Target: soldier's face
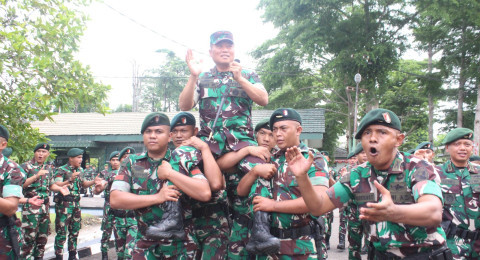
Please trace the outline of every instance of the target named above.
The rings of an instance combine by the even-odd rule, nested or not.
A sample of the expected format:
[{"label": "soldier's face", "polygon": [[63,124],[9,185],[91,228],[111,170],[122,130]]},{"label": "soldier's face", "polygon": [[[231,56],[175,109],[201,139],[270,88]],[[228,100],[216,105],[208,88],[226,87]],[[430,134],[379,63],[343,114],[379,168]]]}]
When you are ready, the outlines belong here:
[{"label": "soldier's face", "polygon": [[6,139],[2,137],[0,137],[0,152],[2,151],[7,147],[8,143]]},{"label": "soldier's face", "polygon": [[234,57],[235,53],[234,48],[234,44],[228,41],[221,41],[218,43],[213,45],[212,44],[209,52],[215,64],[222,65],[228,65],[234,61]]},{"label": "soldier's face", "polygon": [[275,138],[275,141],[279,149],[283,150],[287,148],[299,145],[300,141],[299,138],[302,128],[298,122],[289,120],[279,121],[274,123],[273,128],[273,134]]},{"label": "soldier's face", "polygon": [[446,145],[446,149],[447,151],[450,155],[452,162],[457,166],[466,166],[467,163],[469,159],[472,154],[473,148],[473,143],[471,140],[465,139],[461,139]]},{"label": "soldier's face", "polygon": [[81,164],[83,159],[83,155],[78,155],[80,156],[73,157],[69,157],[69,161],[70,165],[74,167],[75,168],[81,167],[80,166]]},{"label": "soldier's face", "polygon": [[423,159],[429,161],[427,162],[433,163],[433,159],[435,155],[435,154],[432,150],[428,149],[420,149],[416,151],[414,155],[419,157]]},{"label": "soldier's face", "polygon": [[49,151],[45,149],[38,149],[34,154],[34,158],[36,162],[41,164],[42,163],[46,161],[49,155]]},{"label": "soldier's face", "polygon": [[147,128],[144,132],[143,137],[144,144],[146,147],[148,152],[154,152],[152,153],[160,152],[167,149],[167,145],[169,140],[170,135],[169,126],[163,125],[159,125],[161,126],[151,126]]},{"label": "soldier's face", "polygon": [[357,155],[357,160],[359,164],[362,164],[367,161],[367,156],[365,152],[366,151],[363,151],[358,154]]},{"label": "soldier's face", "polygon": [[174,145],[177,147],[181,146],[183,141],[184,141],[195,135],[198,130],[197,128],[191,125],[188,125],[184,126],[177,126],[172,129],[170,133],[171,138]]},{"label": "soldier's face", "polygon": [[264,128],[261,128],[256,134],[256,138],[259,146],[262,146],[267,148],[270,150],[274,148],[276,144],[275,141],[272,131]]},{"label": "soldier's face", "polygon": [[363,149],[366,153],[368,161],[378,170],[385,170],[389,168],[393,161],[396,155],[397,151],[397,147],[403,143],[404,135],[400,133],[396,130],[392,128],[386,126],[380,125],[371,125],[366,128],[362,134],[361,139]]},{"label": "soldier's face", "polygon": [[115,170],[119,169],[120,163],[119,159],[117,158],[119,157],[115,157],[111,159],[110,162],[112,169]]}]

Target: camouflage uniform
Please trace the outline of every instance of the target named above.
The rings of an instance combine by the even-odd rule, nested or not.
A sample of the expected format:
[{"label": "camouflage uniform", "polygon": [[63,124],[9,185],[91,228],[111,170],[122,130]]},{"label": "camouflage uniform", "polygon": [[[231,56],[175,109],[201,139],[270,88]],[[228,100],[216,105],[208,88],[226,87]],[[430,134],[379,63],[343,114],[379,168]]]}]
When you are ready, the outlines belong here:
[{"label": "camouflage uniform", "polygon": [[[101,241],[101,252],[108,252],[109,248],[109,241],[113,230],[115,225],[115,218],[111,211],[110,200],[110,189],[112,185],[114,179],[117,174],[118,170],[103,170],[97,177],[104,179],[107,183],[104,193],[105,201],[103,211],[103,216],[101,226],[101,230],[103,231]],[[117,233],[118,232],[114,231],[115,239],[115,246],[118,253],[119,250],[116,241],[118,241],[119,237],[117,237]]]},{"label": "camouflage uniform", "polygon": [[448,247],[451,249],[455,259],[480,259],[480,239],[475,240],[468,238],[462,238],[457,234],[461,229],[469,231],[472,221],[477,232],[480,228],[480,214],[479,207],[480,203],[479,199],[480,189],[480,166],[469,162],[467,167],[463,168],[457,168],[450,160],[445,163],[437,167],[441,180],[441,185],[444,201],[443,221],[451,221],[457,228],[456,235],[453,226],[446,228]]},{"label": "camouflage uniform", "polygon": [[[377,202],[382,200],[376,197],[377,191],[373,183],[375,179],[391,192],[393,202],[397,204],[411,204],[418,200],[422,195],[430,194],[438,197],[443,201],[439,185],[440,179],[436,169],[426,161],[398,152],[392,164],[388,170],[384,171],[373,170],[373,166],[368,162],[358,166],[341,178],[341,180],[328,190],[327,194],[332,202],[337,207],[341,207],[351,203],[360,208],[368,202]],[[445,234],[441,227],[428,228],[384,221],[380,222],[371,222],[361,221],[373,247],[380,252],[387,252],[398,257],[403,257],[423,252],[428,252],[434,249],[439,248],[445,244]]]},{"label": "camouflage uniform", "polygon": [[44,203],[39,209],[33,209],[29,203],[24,204],[22,208],[22,227],[24,235],[24,244],[22,248],[22,258],[28,259],[39,258],[43,257],[49,233],[49,227],[50,221],[49,192],[49,188],[52,183],[52,177],[55,169],[52,164],[39,164],[33,159],[22,164],[21,166],[27,175],[27,179],[36,175],[44,166],[44,170],[48,170],[48,174],[42,176],[31,184],[26,188],[24,188],[23,193],[26,198],[31,198],[38,195],[40,199],[44,199]]},{"label": "camouflage uniform", "polygon": [[[112,185],[112,191],[116,190],[133,193],[139,195],[148,195],[157,193],[167,183],[163,180],[158,179],[156,170],[163,160],[169,161],[173,169],[190,176],[194,178],[205,178],[199,169],[192,163],[197,160],[194,155],[194,148],[188,147],[183,150],[176,150],[170,154],[169,150],[164,158],[158,161],[154,161],[148,157],[147,153],[132,155],[123,161],[118,174],[115,179]],[[185,225],[185,229],[188,238],[185,242],[177,239],[156,241],[145,237],[148,226],[156,224],[162,219],[163,208],[159,205],[134,210],[138,226],[138,230],[135,242],[135,247],[132,257],[135,259],[192,259],[191,253],[197,250],[196,246],[192,241],[192,225]],[[184,214],[185,222],[188,223],[191,218],[191,209],[184,202]]]},{"label": "camouflage uniform", "polygon": [[[55,227],[56,233],[54,246],[56,255],[63,255],[63,249],[67,234],[67,229],[69,233],[68,238],[68,252],[76,252],[77,246],[77,240],[81,225],[80,191],[80,189],[84,180],[83,173],[83,169],[79,166],[76,170],[68,163],[57,169],[54,175],[54,182],[64,182],[69,180],[74,170],[81,173],[69,186],[70,195],[62,196],[61,193],[57,193],[54,199],[56,216],[55,223]],[[60,201],[58,198],[64,198]]]},{"label": "camouflage uniform", "polygon": [[118,214],[124,214],[126,217],[115,215],[115,227],[114,232],[116,232],[115,238],[116,236],[117,255],[118,259],[131,259],[132,257],[133,250],[135,246],[135,239],[137,235],[137,222],[134,215],[134,211],[128,210],[114,210],[115,211],[122,212]]},{"label": "camouflage uniform", "polygon": [[[15,197],[22,198],[22,188],[26,175],[19,165],[2,154],[0,154],[0,197],[2,198]],[[21,247],[22,236],[21,238],[21,221],[17,219],[15,222],[14,230],[10,229],[8,225],[4,225],[2,222],[6,221],[7,217],[0,213],[0,236],[0,259],[18,259],[13,250],[13,246],[11,240],[12,236],[18,235],[17,242]],[[12,231],[17,234],[11,234]]]},{"label": "camouflage uniform", "polygon": [[[263,256],[257,256],[258,259],[317,259],[317,249],[321,245],[317,245],[313,235],[316,220],[309,213],[299,214],[292,214],[272,212],[272,226],[271,231],[272,235],[280,238],[280,249],[277,255]],[[287,170],[288,164],[286,160],[284,151],[279,151],[272,155],[271,161],[276,167],[278,171],[272,180],[273,184],[271,193],[269,188],[259,185],[255,187],[255,192],[250,194],[251,199],[257,194],[263,197],[272,197],[276,201],[283,201],[296,199],[301,197],[301,193],[299,189],[294,176]],[[315,151],[314,163],[308,172],[310,180],[314,186],[321,185],[328,187],[328,166],[326,160],[321,154]],[[303,230],[307,230],[312,235],[305,235],[300,231],[301,236],[294,238],[282,237],[281,234],[288,230],[292,229]],[[307,158],[310,150],[305,144],[301,143],[298,147],[301,153]]]},{"label": "camouflage uniform", "polygon": [[[84,176],[85,180],[89,181],[94,180],[94,177],[96,174],[95,170],[93,168],[89,168],[84,170]],[[93,197],[92,186],[87,187],[89,188],[85,188],[85,195],[91,194]]]}]

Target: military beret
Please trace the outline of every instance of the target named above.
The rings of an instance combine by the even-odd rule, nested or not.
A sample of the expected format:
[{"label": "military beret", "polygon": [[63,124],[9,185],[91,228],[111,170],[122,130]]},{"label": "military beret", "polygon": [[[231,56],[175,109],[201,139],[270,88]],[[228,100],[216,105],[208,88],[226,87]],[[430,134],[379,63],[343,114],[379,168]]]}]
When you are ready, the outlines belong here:
[{"label": "military beret", "polygon": [[321,154],[325,156],[329,156],[329,152],[327,151],[320,151],[320,155]]},{"label": "military beret", "polygon": [[181,112],[176,115],[173,118],[170,123],[170,127],[172,131],[174,127],[179,126],[191,125],[194,126],[196,125],[196,121],[194,116],[191,113],[187,112]]},{"label": "military beret", "polygon": [[40,143],[36,145],[34,149],[34,153],[35,152],[40,149],[44,149],[48,151],[50,150],[50,145],[46,143]]},{"label": "military beret", "polygon": [[1,125],[0,126],[0,137],[2,137],[6,139],[8,142],[9,136],[9,132],[5,126]]},{"label": "military beret", "polygon": [[254,131],[257,132],[261,129],[264,128],[270,130],[271,128],[269,124],[270,119],[268,118],[264,118],[266,119],[263,119],[256,124]]},{"label": "military beret", "polygon": [[295,110],[291,108],[280,108],[276,110],[272,113],[272,114],[269,121],[271,131],[272,129],[273,131],[273,126],[275,122],[287,120],[296,121],[300,123],[301,124],[302,122],[301,117],[296,110]]},{"label": "military beret", "polygon": [[445,136],[445,137],[442,143],[443,144],[447,144],[451,143],[460,139],[466,139],[474,141],[473,140],[473,131],[467,128],[457,128],[452,130]]},{"label": "military beret", "polygon": [[134,148],[130,147],[126,147],[122,149],[119,154],[119,159],[120,159],[126,154],[135,154],[136,152]]},{"label": "military beret", "polygon": [[76,148],[72,148],[67,152],[67,156],[70,157],[75,157],[81,155],[83,155],[84,151],[82,149]]},{"label": "military beret", "polygon": [[210,39],[210,44],[217,44],[218,42],[226,40],[232,43],[234,43],[233,39],[233,35],[231,32],[227,31],[218,31],[211,34]]},{"label": "military beret", "polygon": [[359,153],[363,151],[363,147],[360,141],[355,147],[353,151],[347,156],[347,159],[351,159],[350,158],[355,156],[359,154]]},{"label": "military beret", "polygon": [[2,152],[2,153],[5,157],[9,158],[13,152],[13,149],[10,147],[6,147]]},{"label": "military beret", "polygon": [[119,157],[119,151],[114,151],[109,155],[108,159],[109,161],[113,159],[111,158],[118,157]]},{"label": "military beret", "polygon": [[164,125],[170,126],[170,121],[167,115],[164,114],[159,112],[154,112],[147,115],[144,120],[141,127],[141,134],[143,134],[146,129],[151,126],[155,126]]},{"label": "military beret", "polygon": [[434,148],[432,143],[430,142],[423,142],[418,145],[417,146],[415,149],[415,151],[421,149],[429,149],[433,151],[433,147]]},{"label": "military beret", "polygon": [[472,155],[469,159],[469,161],[480,161],[480,156],[476,155]]},{"label": "military beret", "polygon": [[361,139],[361,136],[366,128],[371,125],[382,125],[401,131],[401,123],[397,115],[393,112],[389,110],[385,109],[377,108],[379,109],[374,109],[370,111],[364,116],[360,122],[358,129],[359,129],[355,135],[355,139]]},{"label": "military beret", "polygon": [[415,149],[410,149],[406,151],[406,153],[413,154],[415,153]]}]

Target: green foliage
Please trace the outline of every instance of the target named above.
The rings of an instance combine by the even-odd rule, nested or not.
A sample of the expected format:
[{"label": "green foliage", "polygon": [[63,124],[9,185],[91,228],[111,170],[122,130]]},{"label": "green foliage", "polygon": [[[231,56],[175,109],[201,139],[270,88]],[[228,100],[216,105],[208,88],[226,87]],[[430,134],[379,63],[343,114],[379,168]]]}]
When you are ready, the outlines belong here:
[{"label": "green foliage", "polygon": [[81,104],[91,111],[106,112],[105,106],[106,92],[110,87],[95,82],[88,68],[84,66],[74,58],[74,54],[78,49],[78,43],[85,27],[86,17],[82,14],[82,9],[89,1],[60,0],[60,1],[43,0],[25,1],[27,0],[7,1],[0,2],[0,53],[0,72],[2,76],[0,83],[0,124],[6,125],[12,134],[8,145],[14,148],[14,156],[23,161],[32,156],[33,147],[39,142],[48,140],[36,129],[32,129],[29,123],[33,121],[49,119],[57,111],[69,110],[73,104]]},{"label": "green foliage", "polygon": [[132,105],[130,104],[123,104],[119,105],[113,112],[115,113],[116,112],[132,112]]}]

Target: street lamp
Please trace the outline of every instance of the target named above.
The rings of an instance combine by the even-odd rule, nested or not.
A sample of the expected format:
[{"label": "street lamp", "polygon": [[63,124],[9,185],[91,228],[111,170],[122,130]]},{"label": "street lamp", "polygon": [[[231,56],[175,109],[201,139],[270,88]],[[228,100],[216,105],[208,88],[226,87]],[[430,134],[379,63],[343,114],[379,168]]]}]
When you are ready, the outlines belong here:
[{"label": "street lamp", "polygon": [[[358,104],[359,86],[360,81],[361,83],[361,76],[358,72],[354,77],[354,80],[356,84],[356,91],[355,102],[354,119],[354,134],[356,134],[357,130],[357,122]],[[354,142],[355,144],[355,141]]]}]

